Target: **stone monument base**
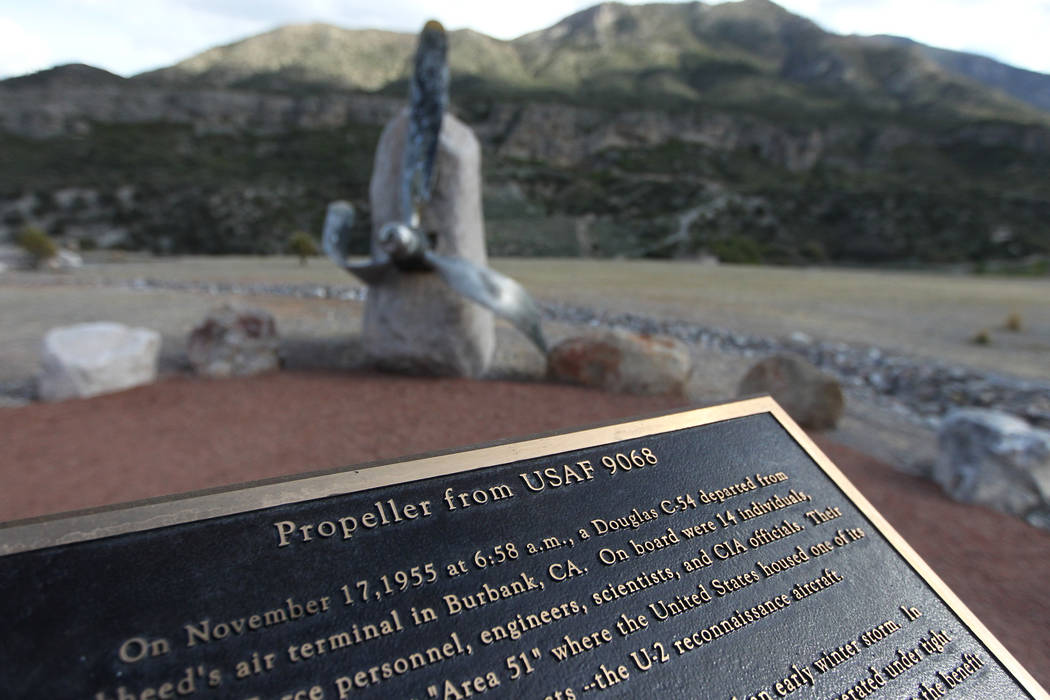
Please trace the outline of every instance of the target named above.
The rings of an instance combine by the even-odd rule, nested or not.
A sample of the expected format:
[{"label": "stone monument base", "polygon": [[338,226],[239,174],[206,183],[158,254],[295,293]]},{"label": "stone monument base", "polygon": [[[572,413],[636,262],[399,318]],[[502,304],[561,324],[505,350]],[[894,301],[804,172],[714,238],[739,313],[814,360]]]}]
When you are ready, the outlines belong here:
[{"label": "stone monument base", "polygon": [[[369,289],[363,329],[363,343],[370,360],[380,368],[399,372],[476,377],[487,371],[496,344],[492,313],[455,292],[433,271],[397,271]],[[461,258],[483,268],[487,261],[481,203],[480,146],[471,129],[453,116],[446,114],[442,123],[430,200],[420,209],[420,228],[431,240],[435,253]],[[409,113],[404,111],[386,126],[379,141],[370,189],[373,227],[372,251],[378,250],[377,233],[386,222],[400,220],[402,214],[398,198]]]}]

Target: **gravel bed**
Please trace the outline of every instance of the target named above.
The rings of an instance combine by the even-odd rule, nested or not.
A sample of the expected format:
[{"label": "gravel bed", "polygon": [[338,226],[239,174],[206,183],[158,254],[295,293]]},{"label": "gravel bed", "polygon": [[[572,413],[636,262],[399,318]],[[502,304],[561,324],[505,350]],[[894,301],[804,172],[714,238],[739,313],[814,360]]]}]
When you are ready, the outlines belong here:
[{"label": "gravel bed", "polygon": [[780,339],[755,336],[673,319],[658,319],[642,315],[611,312],[556,303],[544,305],[548,317],[563,322],[603,327],[622,326],[638,332],[669,335],[701,347],[748,356],[767,355],[778,352],[794,352],[802,355],[817,366],[840,380],[844,386],[930,427],[936,427],[949,409],[964,407],[993,407],[1025,418],[1034,425],[1050,429],[1050,382],[1037,382],[902,354],[868,345],[820,341],[800,332]]}]

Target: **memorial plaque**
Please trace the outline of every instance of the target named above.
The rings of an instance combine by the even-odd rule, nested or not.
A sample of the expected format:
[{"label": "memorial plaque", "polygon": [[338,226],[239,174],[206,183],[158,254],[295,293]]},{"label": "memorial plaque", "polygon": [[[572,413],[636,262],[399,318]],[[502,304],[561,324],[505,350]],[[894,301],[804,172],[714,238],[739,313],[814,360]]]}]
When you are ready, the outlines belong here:
[{"label": "memorial plaque", "polygon": [[617,697],[714,698],[1044,698],[1048,696],[771,399],[765,398],[512,444],[11,526],[0,531],[0,698],[312,700],[367,697],[432,699],[516,697],[571,699]]}]

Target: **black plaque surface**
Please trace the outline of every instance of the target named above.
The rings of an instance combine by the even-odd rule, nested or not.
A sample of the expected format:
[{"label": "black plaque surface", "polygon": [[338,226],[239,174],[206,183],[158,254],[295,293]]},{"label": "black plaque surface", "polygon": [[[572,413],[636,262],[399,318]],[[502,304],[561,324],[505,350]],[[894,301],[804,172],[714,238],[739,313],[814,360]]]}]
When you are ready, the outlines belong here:
[{"label": "black plaque surface", "polygon": [[759,399],[588,431],[400,463],[0,529],[0,698],[172,698],[569,698],[639,697],[694,698],[1050,698],[770,399]]}]

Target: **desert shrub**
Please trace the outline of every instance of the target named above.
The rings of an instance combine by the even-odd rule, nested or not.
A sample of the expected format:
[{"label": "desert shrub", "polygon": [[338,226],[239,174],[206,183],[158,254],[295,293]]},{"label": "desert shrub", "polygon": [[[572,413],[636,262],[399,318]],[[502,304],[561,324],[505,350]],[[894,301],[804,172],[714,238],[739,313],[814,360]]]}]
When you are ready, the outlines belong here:
[{"label": "desert shrub", "polygon": [[307,258],[318,255],[319,249],[316,241],[313,236],[303,231],[297,231],[289,237],[286,248],[289,253],[298,256],[301,265],[307,264]]},{"label": "desert shrub", "polygon": [[991,336],[988,330],[984,329],[979,331],[972,337],[971,342],[976,345],[985,346],[991,344]]},{"label": "desert shrub", "polygon": [[1005,329],[1012,332],[1020,332],[1022,328],[1022,320],[1021,315],[1017,312],[1011,312],[1008,316],[1004,324]]},{"label": "desert shrub", "polygon": [[807,239],[801,245],[799,251],[804,260],[814,262],[827,262],[828,256],[825,247],[821,241],[814,239]]},{"label": "desert shrub", "polygon": [[710,247],[712,252],[717,256],[719,260],[726,263],[749,264],[759,264],[762,260],[762,253],[761,248],[757,242],[750,238],[738,235],[732,235],[727,238],[712,242]]},{"label": "desert shrub", "polygon": [[16,237],[16,243],[33,257],[35,264],[38,265],[54,256],[58,251],[57,245],[41,228],[34,226],[24,226]]}]

